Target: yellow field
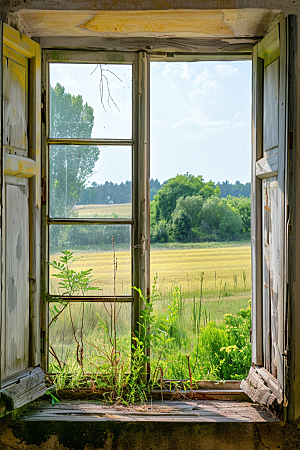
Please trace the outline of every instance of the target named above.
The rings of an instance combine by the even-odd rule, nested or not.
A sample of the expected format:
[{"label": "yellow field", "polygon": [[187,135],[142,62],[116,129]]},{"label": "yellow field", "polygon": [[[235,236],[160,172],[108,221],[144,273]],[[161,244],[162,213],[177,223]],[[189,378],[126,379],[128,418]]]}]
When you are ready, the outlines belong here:
[{"label": "yellow field", "polygon": [[[224,288],[225,282],[233,287],[236,283],[237,291],[240,286],[244,290],[243,270],[246,277],[246,290],[250,290],[251,278],[251,250],[249,245],[243,247],[214,248],[153,251],[151,254],[151,274],[152,280],[156,272],[158,275],[158,286],[162,289],[170,289],[175,286],[181,286],[182,290],[194,292],[198,290],[200,286],[201,275],[204,271],[203,282],[203,288],[206,292],[219,290],[220,286]],[[237,278],[235,282],[234,278],[235,274]]]},{"label": "yellow field", "polygon": [[131,203],[125,203],[123,204],[118,204],[96,205],[98,204],[90,205],[79,205],[75,207],[75,211],[78,215],[79,218],[86,217],[92,218],[96,216],[101,217],[112,217],[114,212],[119,217],[131,217]]},{"label": "yellow field", "polygon": [[[203,284],[204,293],[217,295],[220,291],[229,288],[235,292],[250,292],[251,275],[250,246],[237,247],[213,248],[201,249],[157,250],[151,252],[151,281],[158,273],[158,280],[157,285],[162,293],[168,292],[176,286],[181,287],[182,292],[195,293],[200,289],[201,275],[204,271]],[[93,269],[93,274],[96,279],[94,284],[104,289],[98,294],[113,295],[113,254],[106,252],[101,253],[91,252],[75,255],[80,259],[72,265],[74,270],[82,270]],[[123,295],[130,294],[131,280],[130,256],[130,252],[116,252],[117,261],[116,294]],[[56,281],[52,277],[52,286],[57,285]],[[55,255],[51,259],[57,259],[60,255]],[[90,293],[95,295],[95,291]]]}]

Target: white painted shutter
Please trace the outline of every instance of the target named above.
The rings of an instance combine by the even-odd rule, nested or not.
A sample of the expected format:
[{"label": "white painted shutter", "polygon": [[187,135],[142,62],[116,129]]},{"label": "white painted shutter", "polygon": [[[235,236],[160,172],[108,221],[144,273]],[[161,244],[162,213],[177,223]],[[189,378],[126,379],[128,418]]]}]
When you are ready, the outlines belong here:
[{"label": "white painted shutter", "polygon": [[2,275],[1,318],[1,397],[5,401],[7,410],[17,408],[42,395],[45,391],[45,377],[39,365],[41,361],[40,344],[40,205],[41,200],[40,173],[41,142],[40,135],[41,125],[40,121],[41,109],[41,66],[40,45],[5,24],[2,24],[2,61],[1,80],[2,114],[1,120],[2,136],[1,148],[2,166],[2,208],[1,227]]},{"label": "white painted shutter", "polygon": [[285,358],[284,354],[286,347],[285,337],[286,317],[286,256],[287,210],[286,173],[287,161],[287,110],[288,106],[287,85],[287,59],[288,19],[285,19],[257,44],[253,50],[253,125],[252,134],[253,138],[252,169],[252,335],[252,358],[253,366],[250,371],[247,382],[243,381],[242,387],[253,400],[269,405],[282,404],[285,387]]}]

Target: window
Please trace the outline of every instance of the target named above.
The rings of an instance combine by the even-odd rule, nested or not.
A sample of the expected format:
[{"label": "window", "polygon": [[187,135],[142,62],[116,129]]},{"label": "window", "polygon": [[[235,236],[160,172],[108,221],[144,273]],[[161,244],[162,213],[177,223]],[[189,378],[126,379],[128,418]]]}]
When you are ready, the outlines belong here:
[{"label": "window", "polygon": [[[137,59],[135,54],[62,52],[58,55],[48,51],[45,56],[45,70],[47,75],[48,115],[46,137],[47,148],[48,194],[47,226],[48,246],[44,263],[58,261],[63,257],[61,252],[71,252],[69,256],[65,253],[66,263],[76,274],[93,268],[93,275],[86,274],[86,282],[91,275],[93,279],[90,283],[73,284],[67,281],[62,287],[62,279],[57,278],[57,266],[52,264],[47,272],[47,299],[49,303],[48,335],[50,359],[49,370],[56,365],[72,368],[77,361],[84,371],[93,372],[98,370],[100,362],[97,358],[100,331],[109,339],[113,337],[121,342],[130,360],[132,306],[134,298],[133,288],[135,276],[133,266],[135,248],[134,241],[136,222],[132,192],[136,189],[137,179],[136,159],[137,147],[134,141],[136,109]],[[88,348],[83,357],[83,346]],[[101,329],[100,323],[109,329]],[[122,315],[122,322],[116,320]]]},{"label": "window", "polygon": [[[131,278],[132,284],[140,287],[146,297],[150,292],[149,269],[149,184],[149,56],[144,52],[138,53],[48,51],[46,61],[51,64],[74,64],[118,64],[131,65],[133,69],[132,99],[132,135],[113,138],[110,134],[97,137],[79,136],[51,136],[51,127],[45,134],[44,143],[55,158],[61,158],[61,182],[55,185],[56,191],[48,191],[49,196],[43,196],[43,226],[47,225],[48,235],[42,228],[42,273],[45,274],[46,263],[49,257],[45,244],[68,238],[67,227],[72,230],[70,234],[77,245],[75,233],[83,226],[85,236],[94,227],[119,227],[123,230],[130,228],[130,244]],[[286,256],[287,224],[289,217],[287,209],[287,133],[289,129],[288,114],[289,108],[286,76],[287,68],[292,64],[289,58],[291,50],[288,44],[290,18],[280,24],[280,40],[277,27],[254,48],[253,157],[253,234],[253,363],[264,366],[278,377],[280,387],[285,388],[286,361],[288,357],[289,332],[285,273],[287,269]],[[29,61],[20,64],[28,75],[30,97],[26,109],[29,119],[23,123],[25,141],[25,148],[16,147],[15,154],[9,149],[2,148],[4,163],[3,187],[6,183],[18,188],[20,204],[24,215],[24,229],[29,237],[30,259],[21,276],[27,276],[25,289],[29,294],[29,306],[23,314],[19,314],[19,329],[25,330],[29,323],[31,336],[25,350],[26,356],[23,360],[22,373],[30,369],[29,365],[41,365],[40,353],[39,292],[42,285],[42,294],[46,291],[44,275],[41,284],[39,279],[40,259],[39,216],[40,212],[39,133],[40,88],[39,69],[39,46],[9,27],[4,26],[3,45],[24,56]],[[103,217],[91,217],[92,211],[80,217],[81,211],[77,208],[78,217],[74,217],[68,194],[71,182],[68,169],[86,157],[97,148],[103,146],[132,149],[132,217]],[[140,315],[141,304],[138,294],[133,291],[123,296],[123,287],[115,297],[117,302],[130,304],[132,329],[137,326]],[[106,283],[106,295],[89,296],[88,300],[79,296],[68,299],[73,306],[80,302],[80,306],[111,303],[111,284]],[[21,291],[12,297],[6,291],[2,301],[2,323],[9,320],[12,306],[21,307],[23,295]],[[10,227],[20,208],[16,208],[14,217],[10,216],[11,197],[9,192],[2,196],[6,229]],[[1,350],[2,364],[11,364],[10,376],[17,376],[18,367],[14,369],[18,359],[14,352],[6,353],[2,345]],[[11,267],[14,272],[19,265],[18,253],[12,252],[12,266],[5,260],[3,278],[9,285],[14,277],[6,278]],[[44,351],[47,340],[43,334],[49,322],[42,304],[42,346]],[[61,205],[55,204],[45,213],[45,206],[53,195],[61,198]],[[48,180],[50,165],[44,154],[42,180]],[[53,286],[54,290],[48,292],[47,303],[56,300],[57,288]],[[19,77],[17,83],[17,99],[22,103],[22,90]],[[23,335],[17,335],[14,344],[17,349],[22,343]],[[29,211],[25,184],[29,177]],[[9,120],[13,113],[8,109],[3,111]],[[13,128],[8,128],[8,140],[14,135]],[[28,148],[28,155],[22,156],[17,153]],[[18,250],[18,240],[11,245],[12,250]],[[78,179],[74,179],[72,186],[75,190]],[[13,182],[10,176],[23,179]],[[49,100],[48,85],[44,92]],[[269,198],[275,206],[270,208]],[[113,60],[108,60],[108,55],[113,55]],[[43,193],[48,193],[45,184]],[[8,375],[5,382],[10,383]]]}]

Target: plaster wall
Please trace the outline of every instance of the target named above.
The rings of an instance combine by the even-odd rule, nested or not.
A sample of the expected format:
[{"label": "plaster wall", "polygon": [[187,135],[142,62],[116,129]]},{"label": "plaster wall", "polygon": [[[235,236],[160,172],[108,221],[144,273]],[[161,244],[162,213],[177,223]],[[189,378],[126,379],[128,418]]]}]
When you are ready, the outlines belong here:
[{"label": "plaster wall", "polygon": [[194,450],[295,450],[300,448],[300,430],[297,426],[280,423],[191,423],[158,421],[154,422],[99,422],[83,421],[79,422],[65,421],[42,421],[26,422],[19,420],[0,424],[0,448],[4,450],[69,450],[103,450]]}]

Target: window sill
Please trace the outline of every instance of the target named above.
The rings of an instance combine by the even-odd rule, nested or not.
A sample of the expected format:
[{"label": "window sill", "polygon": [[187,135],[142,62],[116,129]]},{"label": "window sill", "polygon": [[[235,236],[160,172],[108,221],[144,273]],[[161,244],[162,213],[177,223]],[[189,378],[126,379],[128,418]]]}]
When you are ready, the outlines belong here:
[{"label": "window sill", "polygon": [[259,405],[248,402],[225,401],[215,400],[182,400],[172,401],[168,400],[160,401],[155,401],[147,404],[130,406],[128,407],[120,405],[103,405],[96,401],[83,401],[74,400],[66,402],[66,401],[51,406],[49,402],[40,401],[33,404],[17,419],[23,422],[43,421],[90,422],[105,422],[109,421],[126,422],[199,422],[237,422],[260,423],[272,423],[280,421],[265,408]]}]

